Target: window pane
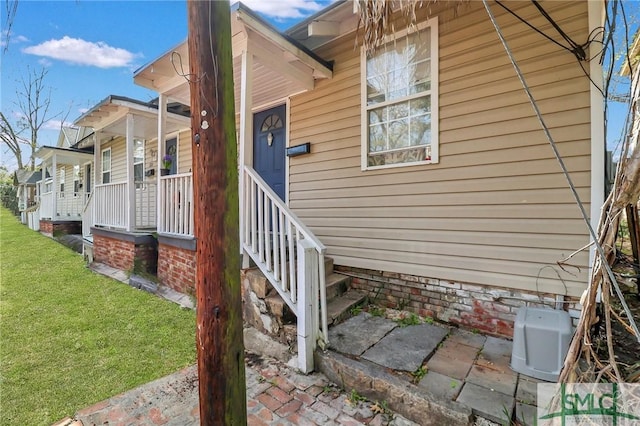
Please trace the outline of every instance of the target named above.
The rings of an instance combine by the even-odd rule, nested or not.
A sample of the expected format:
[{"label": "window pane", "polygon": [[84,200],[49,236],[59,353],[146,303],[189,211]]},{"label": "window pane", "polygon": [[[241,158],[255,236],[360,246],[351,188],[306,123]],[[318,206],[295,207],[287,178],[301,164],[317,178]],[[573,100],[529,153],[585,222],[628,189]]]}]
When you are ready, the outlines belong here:
[{"label": "window pane", "polygon": [[142,140],[134,140],[134,150],[133,154],[134,160],[134,164],[137,163],[142,163],[144,159],[144,141]]},{"label": "window pane", "polygon": [[370,125],[374,124],[378,124],[387,121],[387,109],[388,108],[384,107],[382,108],[378,108],[370,110],[368,114],[369,116],[369,123]]},{"label": "window pane", "polygon": [[430,144],[431,140],[431,117],[430,113],[425,115],[419,116],[411,118],[411,124],[410,145],[413,146],[422,145],[426,145]]},{"label": "window pane", "polygon": [[431,112],[430,97],[426,95],[426,97],[419,98],[411,100],[410,103],[411,114],[412,116],[425,114]]},{"label": "window pane", "polygon": [[409,90],[410,94],[418,93],[432,89],[431,88],[430,80],[431,70],[431,65],[430,60],[427,60],[411,65]]},{"label": "window pane", "polygon": [[383,125],[373,125],[369,127],[369,152],[382,151],[386,149],[386,127],[383,123]]},{"label": "window pane", "polygon": [[141,182],[144,180],[143,177],[143,165],[141,164],[137,164],[135,165],[134,166],[134,181],[137,182]]},{"label": "window pane", "polygon": [[395,149],[404,147],[408,146],[409,142],[407,137],[408,133],[408,126],[409,122],[408,119],[403,119],[401,120],[397,120],[390,122],[388,132],[389,145],[389,149]]},{"label": "window pane", "polygon": [[388,106],[388,110],[389,120],[393,120],[407,117],[409,114],[409,102],[404,102]]},{"label": "window pane", "polygon": [[110,172],[104,172],[103,175],[103,184],[111,183],[110,182]]},{"label": "window pane", "polygon": [[102,170],[103,172],[108,171],[110,171],[111,167],[111,150],[107,150],[102,152]]}]

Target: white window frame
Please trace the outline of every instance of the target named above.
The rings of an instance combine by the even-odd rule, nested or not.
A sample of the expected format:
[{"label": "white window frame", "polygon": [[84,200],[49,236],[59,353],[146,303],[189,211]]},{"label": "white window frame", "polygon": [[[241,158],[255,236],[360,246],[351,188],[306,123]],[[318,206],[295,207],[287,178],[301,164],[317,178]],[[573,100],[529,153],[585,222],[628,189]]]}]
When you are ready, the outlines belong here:
[{"label": "white window frame", "polygon": [[59,170],[59,183],[58,181],[59,188],[59,192],[61,197],[64,197],[65,190],[66,172],[65,168],[62,166]]},{"label": "white window frame", "polygon": [[79,195],[77,194],[81,192],[81,183],[80,174],[81,166],[78,164],[74,165],[73,166],[73,187],[74,197],[76,197]]},{"label": "white window frame", "polygon": [[[361,170],[365,171],[370,170],[415,166],[430,164],[437,164],[439,159],[439,62],[438,41],[439,37],[437,16],[418,24],[414,28],[401,30],[385,38],[384,44],[393,42],[413,33],[423,31],[428,27],[430,31],[430,51],[431,75],[430,90],[395,99],[391,101],[367,106],[367,57],[365,49],[361,47]],[[430,145],[431,153],[430,160],[372,166],[368,166],[369,148],[369,138],[368,111],[383,106],[393,105],[418,97],[430,95],[431,111],[431,140]]]},{"label": "white window frame", "polygon": [[[134,153],[133,157],[134,177],[134,184],[136,189],[142,189],[144,185],[145,164],[146,144],[146,140],[144,139],[134,138]],[[136,162],[135,151],[135,142],[142,142],[142,157],[141,161]],[[138,182],[135,181],[135,169],[137,165],[142,167],[142,181]]]},{"label": "white window frame", "polygon": [[[112,156],[111,147],[104,149],[101,152],[101,181],[100,179],[101,184],[107,184],[112,182]],[[105,158],[105,154],[108,150],[109,154],[109,168],[105,170],[105,164],[104,160]],[[105,173],[109,173],[109,182],[104,182],[104,177]]]}]

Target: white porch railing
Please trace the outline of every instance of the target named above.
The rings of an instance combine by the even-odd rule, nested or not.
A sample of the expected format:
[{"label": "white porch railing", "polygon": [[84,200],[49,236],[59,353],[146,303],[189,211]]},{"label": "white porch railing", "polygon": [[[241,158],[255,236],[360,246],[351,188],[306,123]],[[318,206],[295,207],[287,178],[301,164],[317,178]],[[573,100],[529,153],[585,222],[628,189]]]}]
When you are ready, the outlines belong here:
[{"label": "white porch railing", "polygon": [[313,370],[313,351],[319,339],[328,344],[324,253],[327,249],[317,238],[268,186],[255,170],[245,164],[243,176],[243,225],[240,231],[242,248],[253,260],[298,318],[298,350],[299,368],[305,372]]},{"label": "white porch railing", "polygon": [[80,219],[86,201],[87,195],[83,192],[64,191],[66,192],[56,192],[57,199],[56,206],[56,216],[60,219],[69,219],[73,218]]},{"label": "white porch railing", "polygon": [[125,229],[127,228],[127,185],[125,181],[121,183],[112,183],[96,185],[93,191],[94,202],[93,209],[93,221],[94,225]]},{"label": "white porch railing", "polygon": [[157,212],[156,202],[157,196],[157,185],[153,182],[136,182],[135,207],[135,228],[151,228],[155,229],[157,222],[156,218]]},{"label": "white porch railing", "polygon": [[[128,209],[127,182],[114,183],[95,185],[92,195],[93,201],[92,211],[93,209],[93,226],[101,226],[119,229],[128,229],[127,211]],[[135,182],[135,197],[134,201],[135,205],[135,229],[156,229],[156,202],[157,194],[156,190],[157,186],[152,182]]]},{"label": "white porch railing", "polygon": [[82,234],[83,238],[89,237],[91,234],[91,226],[93,226],[93,194],[89,193],[88,199],[83,210],[82,215]]},{"label": "white porch railing", "polygon": [[55,192],[52,191],[41,194],[40,199],[40,217],[44,219],[57,220],[69,220],[74,219],[79,220],[86,201],[87,194],[80,192],[67,191],[63,192]]},{"label": "white porch railing", "polygon": [[186,236],[193,237],[194,233],[193,189],[192,173],[179,174],[160,177],[160,190],[161,196],[160,217],[158,223],[158,233]]},{"label": "white porch railing", "polygon": [[47,192],[42,194],[41,193],[40,212],[40,218],[47,219],[55,219],[54,204],[54,192]]}]

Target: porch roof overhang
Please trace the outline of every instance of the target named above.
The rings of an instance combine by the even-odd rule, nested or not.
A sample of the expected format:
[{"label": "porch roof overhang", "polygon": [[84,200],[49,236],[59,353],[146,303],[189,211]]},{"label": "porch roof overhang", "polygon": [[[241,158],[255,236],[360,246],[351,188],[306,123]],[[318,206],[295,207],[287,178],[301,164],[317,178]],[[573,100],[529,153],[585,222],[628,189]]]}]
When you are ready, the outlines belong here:
[{"label": "porch roof overhang", "polygon": [[[158,132],[158,106],[153,104],[115,95],[110,95],[81,116],[74,123],[75,125],[89,127],[107,136],[125,136],[126,132],[127,114],[133,114],[135,118],[133,137],[148,140],[157,138]],[[167,111],[167,132],[171,133],[189,127],[191,118]],[[89,138],[83,146],[89,146],[93,144],[93,138]]]},{"label": "porch roof overhang", "polygon": [[[241,83],[242,57],[244,51],[254,56],[252,71],[254,77],[252,106],[265,105],[288,96],[313,89],[316,79],[332,78],[332,65],[320,58],[297,41],[281,33],[240,2],[231,6],[231,27],[236,111],[239,111]],[[188,105],[190,101],[189,83],[186,76],[189,72],[189,56],[187,42],[184,41],[157,59],[134,72],[134,83],[163,94],[169,98]]]},{"label": "porch roof overhang", "polygon": [[36,152],[36,157],[41,159],[43,163],[46,162],[55,157],[58,164],[79,165],[91,161],[93,157],[93,153],[92,150],[84,150],[69,148],[46,146],[41,146]]}]

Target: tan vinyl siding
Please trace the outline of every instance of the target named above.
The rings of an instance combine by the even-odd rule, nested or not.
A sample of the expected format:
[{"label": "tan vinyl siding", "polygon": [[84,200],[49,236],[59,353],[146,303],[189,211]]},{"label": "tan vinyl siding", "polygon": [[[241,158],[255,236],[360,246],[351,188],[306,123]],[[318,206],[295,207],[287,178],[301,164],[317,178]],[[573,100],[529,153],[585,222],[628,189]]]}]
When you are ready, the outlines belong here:
[{"label": "tan vinyl siding", "polygon": [[177,173],[186,173],[192,171],[192,161],[191,136],[190,138],[191,131],[188,129],[181,131],[178,135],[178,164]]},{"label": "tan vinyl siding", "polygon": [[[126,164],[126,146],[124,137],[116,137],[114,140],[100,145],[101,155],[104,150],[111,147],[111,183],[119,183],[127,181]],[[102,168],[99,169],[99,182],[102,183]]]},{"label": "tan vinyl siding", "polygon": [[[561,170],[481,3],[469,1],[454,19],[452,10],[439,10],[439,125],[440,155],[439,164],[361,171],[360,57],[352,33],[318,50],[320,57],[335,61],[333,79],[318,81],[314,90],[291,98],[290,145],[311,142],[313,154],[290,158],[290,206],[328,247],[328,254],[334,257],[336,264],[494,286],[552,292],[579,295],[587,282],[588,253],[584,252],[574,257],[570,263],[581,267],[561,269],[556,263],[588,243],[588,233]],[[590,190],[590,86],[575,58],[494,5],[493,9],[517,58],[567,166],[579,194],[589,212]],[[578,41],[588,38],[587,2],[550,2],[544,7],[566,32]],[[507,5],[538,28],[554,33],[530,3],[508,1]]]}]

